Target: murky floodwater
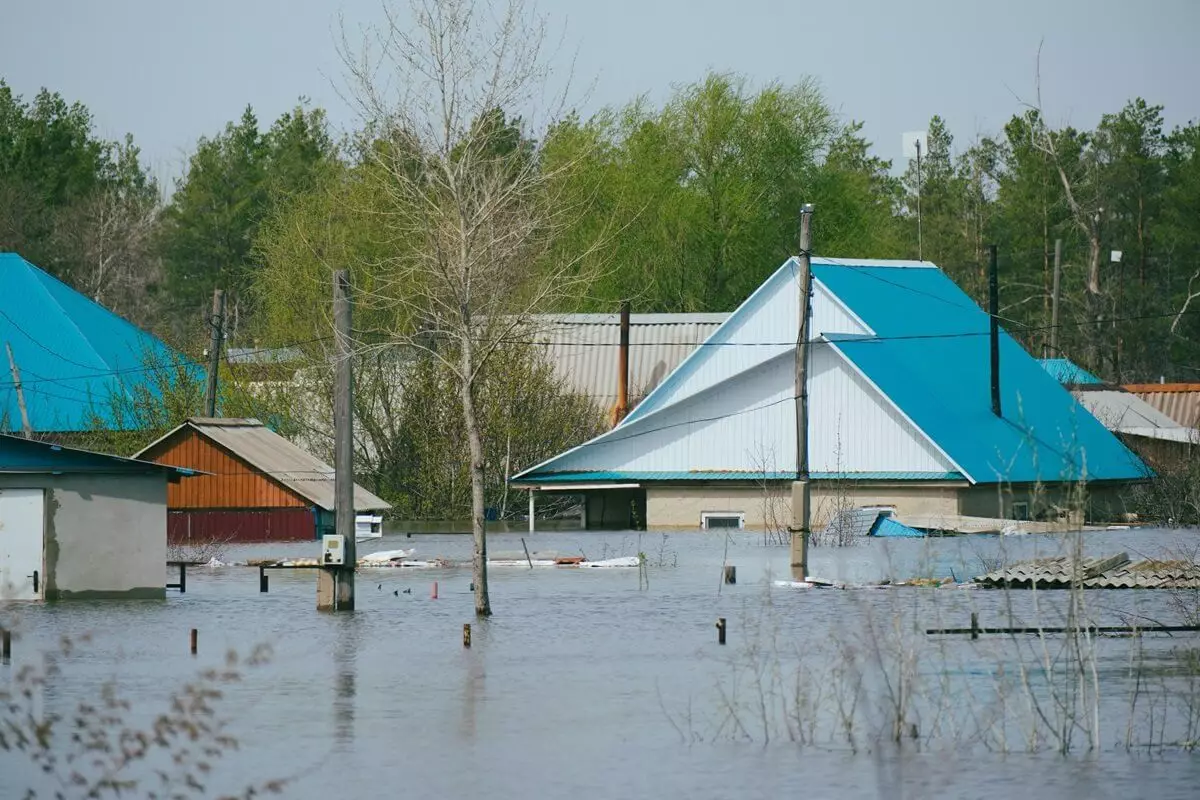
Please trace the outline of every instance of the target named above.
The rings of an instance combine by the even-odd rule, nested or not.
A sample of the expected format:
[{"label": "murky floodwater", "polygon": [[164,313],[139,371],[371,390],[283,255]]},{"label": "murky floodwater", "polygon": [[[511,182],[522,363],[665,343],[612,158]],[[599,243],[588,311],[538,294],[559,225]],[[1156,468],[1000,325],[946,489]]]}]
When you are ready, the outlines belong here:
[{"label": "murky floodwater", "polygon": [[[274,648],[271,660],[231,687],[217,709],[242,747],[218,761],[212,787],[225,792],[271,778],[288,778],[287,797],[714,797],[1006,797],[1020,784],[1028,796],[1080,798],[1195,797],[1200,757],[1174,747],[1126,750],[1130,720],[1161,719],[1167,708],[1139,698],[1130,715],[1130,639],[1097,641],[1096,676],[1101,684],[1099,755],[1058,756],[1050,742],[1030,756],[1023,715],[1013,712],[1010,724],[980,722],[981,709],[996,710],[996,666],[1012,680],[1022,658],[1036,662],[1047,650],[1039,641],[924,636],[921,627],[965,626],[973,609],[985,625],[1017,620],[1061,624],[1066,593],[1018,593],[902,588],[849,591],[772,589],[771,580],[787,577],[787,547],[765,546],[760,535],[541,532],[524,536],[531,550],[596,558],[647,553],[649,587],[635,570],[492,569],[493,619],[474,622],[468,570],[376,570],[358,576],[358,612],[336,615],[315,612],[315,577],[309,571],[273,572],[269,594],[259,594],[257,569],[231,568],[192,571],[185,596],[172,592],[166,602],[66,604],[21,609],[14,665],[0,668],[1,681],[65,636],[91,635],[90,643],[63,658],[39,702],[65,712],[114,679],[138,716],[154,714],[171,691],[232,648],[244,653],[263,642]],[[810,573],[848,582],[982,573],[998,559],[1058,553],[1064,545],[1054,536],[867,541],[856,548],[814,550]],[[852,652],[886,666],[890,644],[871,651],[870,642],[921,642],[911,673],[936,700],[912,701],[900,751],[889,740],[881,684],[868,679],[852,745],[832,733],[847,716],[831,698],[844,688],[845,672],[819,672],[826,699],[801,709],[781,686],[813,694],[793,674],[806,653]],[[1087,535],[1088,552],[1156,556],[1193,550],[1200,535],[1194,532],[1111,531]],[[1104,623],[1131,617],[1173,622],[1176,610],[1160,592],[1090,592],[1088,617]],[[467,558],[471,542],[457,535],[388,536],[359,552],[414,546],[421,557]],[[0,752],[0,797],[15,797],[44,782],[28,762]],[[1159,682],[1172,679],[1174,648],[1197,642],[1148,637],[1142,646]],[[234,548],[225,557],[316,554],[315,544]],[[521,552],[520,534],[499,534],[491,539],[492,552]],[[816,746],[793,744],[806,714],[813,715]],[[713,621],[721,615],[729,620],[729,645],[719,648]],[[721,586],[721,564],[737,565],[737,585]],[[460,637],[463,622],[474,623],[473,648],[464,651]],[[188,655],[189,629],[199,629],[199,656]],[[1154,743],[1154,721],[1131,741]],[[1074,749],[1086,749],[1087,734],[1076,731]],[[441,597],[429,599],[434,580]]]}]

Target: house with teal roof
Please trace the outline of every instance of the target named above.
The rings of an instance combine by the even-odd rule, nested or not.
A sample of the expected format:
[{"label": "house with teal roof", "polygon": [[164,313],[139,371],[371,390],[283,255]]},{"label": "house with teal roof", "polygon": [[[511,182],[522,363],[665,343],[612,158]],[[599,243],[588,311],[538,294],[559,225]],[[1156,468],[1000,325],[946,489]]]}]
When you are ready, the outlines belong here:
[{"label": "house with teal roof", "polygon": [[119,410],[144,392],[154,393],[153,371],[187,363],[185,358],[160,340],[82,294],[14,253],[0,253],[0,337],[3,378],[0,382],[0,432],[21,432],[26,422],[34,433],[71,433],[99,427],[122,428],[135,424]]},{"label": "house with teal roof", "polygon": [[[1001,414],[994,413],[990,396],[989,316],[941,270],[929,262],[813,258],[808,384],[809,452],[815,526],[845,505],[890,507],[901,518],[1047,518],[1084,495],[1095,515],[1117,514],[1123,488],[1148,476],[1148,468],[1006,332],[999,334]],[[588,527],[696,528],[715,525],[770,526],[773,518],[790,521],[790,485],[797,473],[795,363],[800,301],[798,261],[790,258],[614,428],[513,477],[512,484],[536,492],[583,494]]]}]

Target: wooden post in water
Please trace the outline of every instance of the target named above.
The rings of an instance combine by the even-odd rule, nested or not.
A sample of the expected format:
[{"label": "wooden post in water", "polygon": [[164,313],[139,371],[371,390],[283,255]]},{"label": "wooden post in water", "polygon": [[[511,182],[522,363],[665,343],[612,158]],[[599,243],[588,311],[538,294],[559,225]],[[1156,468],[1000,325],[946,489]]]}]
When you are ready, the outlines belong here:
[{"label": "wooden post in water", "polygon": [[724,582],[727,584],[736,584],[736,566],[730,565],[726,565],[724,568]]},{"label": "wooden post in water", "polygon": [[471,646],[471,627],[470,623],[465,623],[463,626],[463,647],[469,649]]},{"label": "wooden post in water", "polygon": [[260,593],[267,593],[269,590],[269,578],[264,567],[260,566],[259,568],[260,572]]},{"label": "wooden post in water", "polygon": [[809,323],[812,286],[811,263],[811,219],[814,206],[805,203],[801,211],[799,267],[798,329],[795,364],[796,479],[792,486],[791,564],[794,580],[803,581],[807,578],[810,531],[810,501],[808,439],[808,371],[810,330]]},{"label": "wooden post in water", "polygon": [[196,655],[198,650],[198,630],[194,628],[190,630],[190,652],[192,655]]},{"label": "wooden post in water", "polygon": [[977,640],[979,636],[978,612],[972,612],[970,618],[971,636],[972,640]]},{"label": "wooden post in water", "polygon": [[522,536],[521,540],[524,551],[530,568],[532,569],[533,567],[532,561],[524,538]]},{"label": "wooden post in water", "polygon": [[723,617],[719,617],[716,623],[716,627],[718,632],[718,645],[726,645],[726,619]]},{"label": "wooden post in water", "polygon": [[431,589],[431,599],[435,600],[438,599],[438,581],[433,581]]},{"label": "wooden post in water", "polygon": [[11,644],[11,632],[7,629],[0,629],[0,659],[6,663],[11,660],[12,645]]},{"label": "wooden post in water", "polygon": [[342,538],[343,564],[321,569],[318,578],[318,609],[338,611],[353,611],[355,607],[355,572],[357,564],[355,529],[353,445],[353,404],[352,325],[349,272],[337,269],[333,274],[333,308],[335,341],[334,444],[335,498],[334,502],[335,522],[334,532]]}]

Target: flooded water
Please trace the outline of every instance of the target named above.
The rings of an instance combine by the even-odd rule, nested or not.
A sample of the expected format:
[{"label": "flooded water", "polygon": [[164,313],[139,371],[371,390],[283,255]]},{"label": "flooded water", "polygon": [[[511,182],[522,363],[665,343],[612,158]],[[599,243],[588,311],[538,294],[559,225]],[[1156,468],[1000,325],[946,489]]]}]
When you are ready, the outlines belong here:
[{"label": "flooded water", "polygon": [[[1036,684],[1039,677],[1019,670],[1020,652],[1035,663],[1049,651],[1043,641],[924,636],[923,627],[966,626],[973,610],[984,625],[1062,622],[1067,594],[917,588],[802,590],[773,587],[772,580],[788,577],[788,550],[754,534],[559,532],[494,534],[492,553],[522,553],[522,534],[531,551],[598,558],[646,553],[648,571],[505,567],[491,570],[492,620],[473,620],[469,569],[360,571],[356,613],[315,612],[315,577],[310,571],[272,572],[269,594],[259,594],[257,569],[232,567],[189,572],[187,593],[160,602],[64,604],[20,609],[13,665],[0,668],[1,682],[65,637],[91,636],[89,643],[54,661],[56,670],[37,702],[65,714],[112,682],[147,724],[177,687],[204,667],[222,664],[226,651],[271,645],[272,658],[229,687],[215,709],[241,746],[214,763],[212,796],[275,778],[287,780],[282,796],[302,798],[406,796],[444,798],[615,797],[1010,797],[1017,786],[1028,796],[1063,798],[1195,797],[1200,775],[1200,755],[1173,745],[1186,718],[1138,695],[1131,707],[1131,649],[1139,646],[1157,686],[1176,679],[1176,648],[1200,641],[1107,639],[1094,643],[1099,752],[1087,753],[1084,722],[1077,722],[1072,755],[1058,755],[1055,742],[1031,743],[1022,713],[980,725],[982,708],[996,709],[996,674]],[[857,547],[813,550],[810,573],[853,584],[927,576],[970,577],[1006,560],[1059,553],[1062,538],[1027,536],[865,541]],[[805,654],[858,653],[865,672],[874,658],[887,676],[891,640],[917,646],[910,671],[934,700],[912,701],[899,746],[886,733],[885,682],[865,680],[852,743],[835,733],[848,714],[831,698],[844,688],[845,670],[804,662]],[[1088,553],[1154,557],[1195,551],[1198,533],[1142,530],[1087,534]],[[1088,592],[1088,619],[1177,621],[1178,610],[1163,592]],[[469,538],[434,534],[386,537],[359,552],[415,546],[419,557],[468,558]],[[48,783],[27,760],[0,751],[0,797],[17,797]],[[805,706],[779,687],[801,687],[796,664],[822,671],[827,700],[810,703],[812,686],[804,683]],[[315,544],[231,548],[227,561],[263,555],[316,555]],[[715,618],[728,618],[728,646],[717,645]],[[722,564],[737,565],[737,585],[721,585]],[[473,647],[462,648],[462,624],[473,623]],[[199,655],[188,654],[191,628],[199,629]]]}]

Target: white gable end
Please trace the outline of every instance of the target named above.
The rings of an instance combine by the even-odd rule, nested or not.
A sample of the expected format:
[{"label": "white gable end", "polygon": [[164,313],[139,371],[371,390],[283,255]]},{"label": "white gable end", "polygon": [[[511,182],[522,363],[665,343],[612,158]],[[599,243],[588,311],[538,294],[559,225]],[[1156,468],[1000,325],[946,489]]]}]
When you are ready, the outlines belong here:
[{"label": "white gable end", "polygon": [[817,472],[954,472],[957,468],[829,343],[818,343],[813,346],[809,385],[810,429],[809,435],[810,471]]},{"label": "white gable end", "polygon": [[[687,399],[732,377],[753,369],[785,353],[794,353],[798,330],[800,292],[796,261],[789,260],[730,316],[728,320],[679,367],[676,373],[631,414],[629,422]],[[869,335],[874,334],[819,281],[813,281],[811,332],[813,337],[825,334]]]}]

